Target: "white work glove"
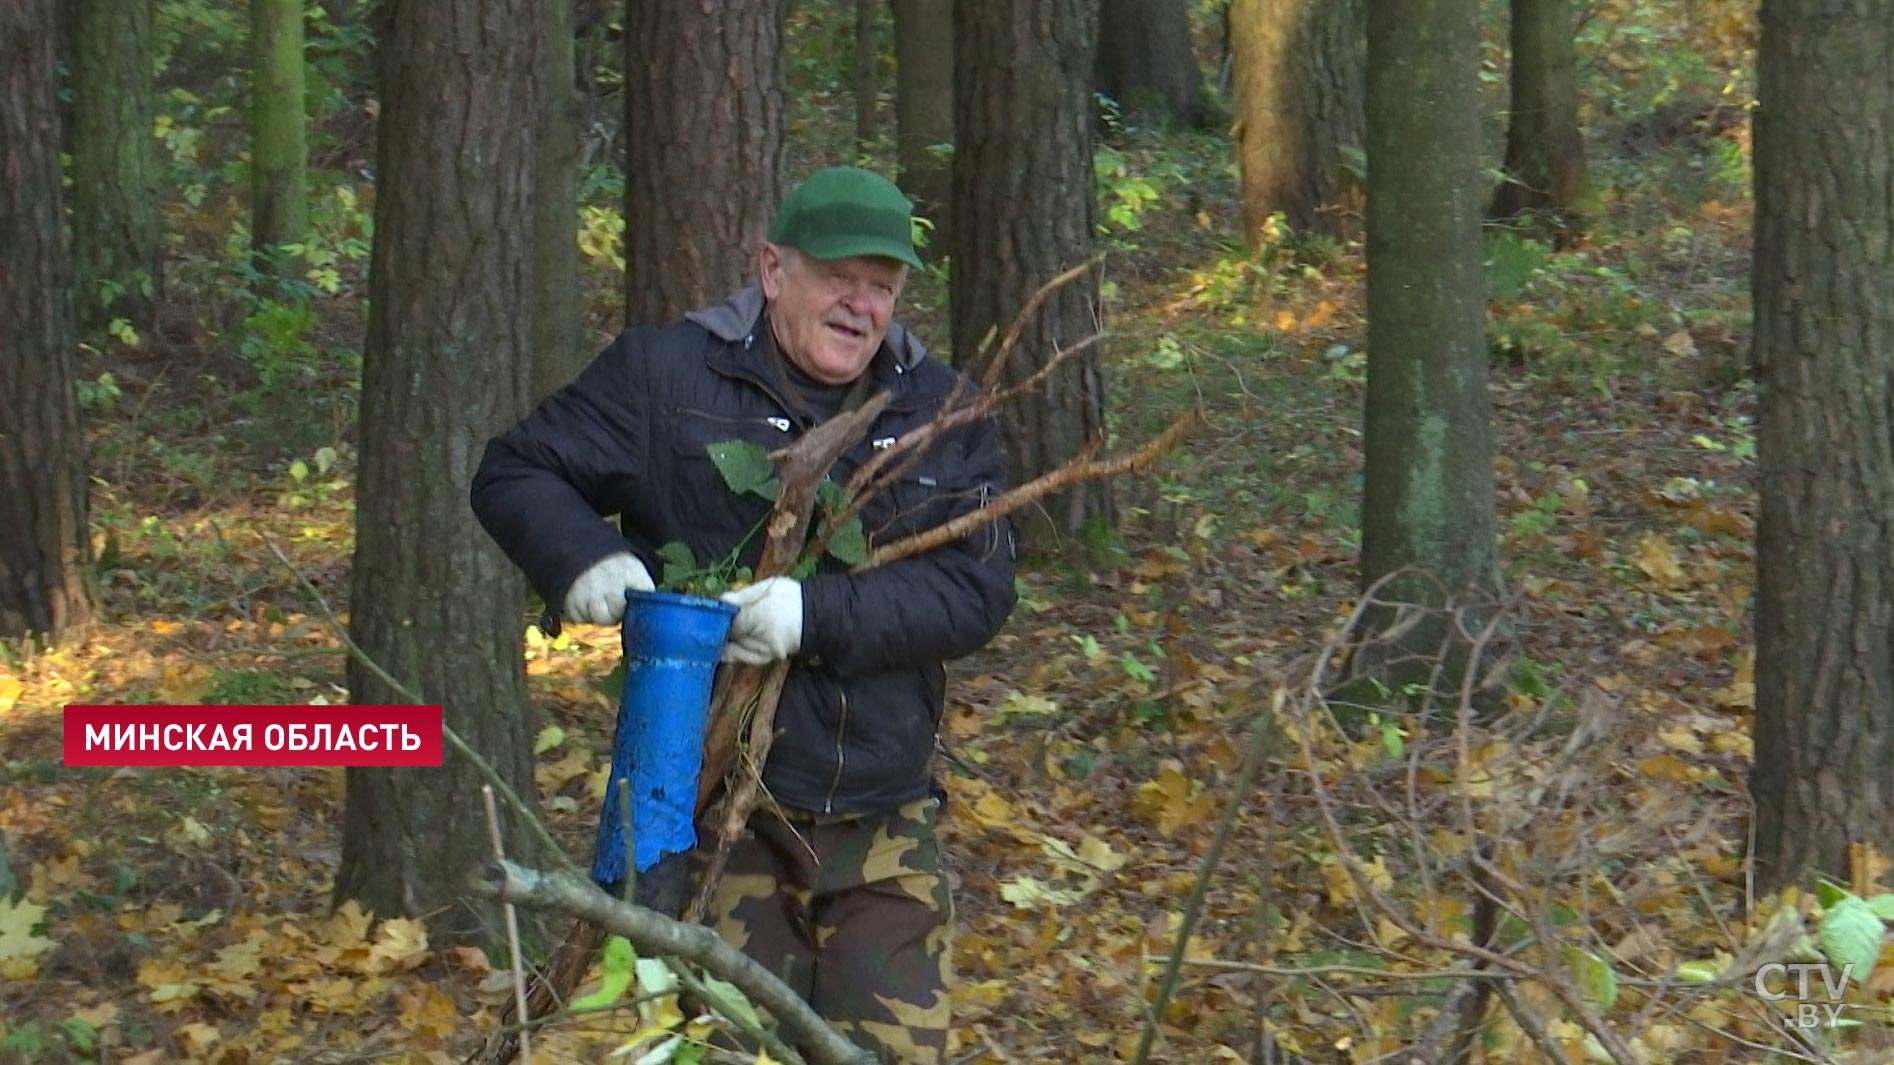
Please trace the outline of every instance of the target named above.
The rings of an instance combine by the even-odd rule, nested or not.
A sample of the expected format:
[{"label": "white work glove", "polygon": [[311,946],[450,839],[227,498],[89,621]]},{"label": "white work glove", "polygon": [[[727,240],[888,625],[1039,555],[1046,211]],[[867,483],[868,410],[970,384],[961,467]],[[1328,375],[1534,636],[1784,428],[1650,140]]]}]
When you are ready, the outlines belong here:
[{"label": "white work glove", "polygon": [[802,644],[803,600],[800,582],[788,577],[771,577],[745,588],[725,593],[721,600],[737,606],[739,610],[731,625],[728,642],[723,652],[723,659],[760,667],[796,653]]},{"label": "white work glove", "polygon": [[645,566],[631,553],[618,553],[602,559],[583,572],[570,586],[564,602],[563,616],[573,622],[602,625],[618,623],[626,610],[627,590],[654,591],[655,585]]}]

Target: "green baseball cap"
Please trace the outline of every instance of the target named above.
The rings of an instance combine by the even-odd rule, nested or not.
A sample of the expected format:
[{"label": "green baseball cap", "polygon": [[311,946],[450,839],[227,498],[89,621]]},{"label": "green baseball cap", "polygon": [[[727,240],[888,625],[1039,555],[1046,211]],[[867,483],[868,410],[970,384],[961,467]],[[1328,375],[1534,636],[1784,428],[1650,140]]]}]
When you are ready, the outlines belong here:
[{"label": "green baseball cap", "polygon": [[869,170],[839,165],[820,170],[799,184],[780,205],[768,237],[771,243],[792,247],[817,260],[831,260],[859,256],[877,256],[896,260],[917,268],[923,266],[912,245],[911,202],[893,182]]}]

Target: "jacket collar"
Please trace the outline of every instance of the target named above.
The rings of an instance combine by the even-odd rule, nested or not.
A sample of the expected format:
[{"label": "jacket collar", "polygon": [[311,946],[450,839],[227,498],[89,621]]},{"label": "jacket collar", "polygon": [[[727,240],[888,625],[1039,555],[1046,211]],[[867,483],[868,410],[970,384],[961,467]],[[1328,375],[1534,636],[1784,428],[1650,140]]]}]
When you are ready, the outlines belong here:
[{"label": "jacket collar", "polygon": [[[774,393],[769,385],[759,331],[762,327],[765,301],[759,286],[752,285],[739,291],[720,304],[691,311],[684,316],[724,343],[711,350],[706,362],[714,371],[751,380]],[[892,392],[892,407],[904,407],[930,398],[912,372],[928,357],[923,344],[899,324],[891,322],[882,344],[869,366],[878,388]]]}]

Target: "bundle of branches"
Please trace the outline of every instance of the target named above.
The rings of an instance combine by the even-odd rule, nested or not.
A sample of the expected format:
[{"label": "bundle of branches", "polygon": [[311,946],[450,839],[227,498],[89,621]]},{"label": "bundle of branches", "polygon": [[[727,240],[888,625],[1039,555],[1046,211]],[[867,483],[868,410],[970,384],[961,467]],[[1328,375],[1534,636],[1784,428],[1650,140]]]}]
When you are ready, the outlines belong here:
[{"label": "bundle of branches", "polygon": [[[816,522],[817,493],[838,458],[861,440],[892,397],[884,392],[808,431],[792,445],[773,454],[780,489],[765,525],[765,540],[754,573],[757,580],[790,572],[805,562],[822,557],[837,534],[932,446],[952,431],[996,416],[1001,407],[1043,386],[1061,364],[1098,343],[1097,335],[1056,353],[1035,373],[1009,388],[996,387],[1026,325],[1051,292],[1099,266],[1095,258],[1051,280],[1032,295],[989,357],[978,389],[962,387],[946,400],[934,418],[875,452],[843,486],[842,505],[827,507],[821,523]],[[700,923],[708,911],[733,845],[763,800],[761,773],[775,735],[774,715],[791,664],[784,660],[765,667],[725,665],[713,690],[697,807],[699,824],[715,826],[712,837],[699,843],[703,861],[694,896],[682,916],[687,923]],[[873,545],[855,572],[911,557],[956,541],[1013,512],[1080,483],[1147,469],[1179,440],[1196,418],[1188,412],[1139,449],[1101,459],[1102,436],[1089,440],[1079,454],[1059,468],[1013,488],[951,521],[895,541]],[[583,979],[605,935],[596,921],[582,917],[552,954],[528,1001],[528,1012],[534,1019],[561,1007]],[[469,1060],[498,1065],[513,1056],[515,1018],[509,1015],[484,1051]]]}]

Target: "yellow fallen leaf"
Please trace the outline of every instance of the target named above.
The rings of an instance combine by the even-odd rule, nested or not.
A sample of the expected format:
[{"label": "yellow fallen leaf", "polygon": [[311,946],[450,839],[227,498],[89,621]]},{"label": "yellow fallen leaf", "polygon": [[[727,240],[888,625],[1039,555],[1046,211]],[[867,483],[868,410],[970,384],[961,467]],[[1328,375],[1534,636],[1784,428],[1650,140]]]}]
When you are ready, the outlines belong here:
[{"label": "yellow fallen leaf", "polygon": [[425,927],[421,922],[406,918],[394,918],[382,923],[370,955],[372,971],[386,972],[413,968],[425,962],[428,955],[428,939]]},{"label": "yellow fallen leaf", "polygon": [[173,1032],[185,1044],[185,1048],[191,1055],[201,1055],[204,1050],[221,1038],[220,1030],[211,1025],[193,1022],[181,1025]]},{"label": "yellow fallen leaf", "polygon": [[1866,842],[1849,843],[1847,851],[1851,883],[1856,894],[1865,897],[1879,894],[1889,873],[1894,870],[1894,860],[1880,853],[1874,845]]},{"label": "yellow fallen leaf", "polygon": [[325,927],[324,940],[331,945],[346,948],[364,944],[373,919],[363,911],[356,900],[350,898],[332,914]]},{"label": "yellow fallen leaf", "polygon": [[12,903],[0,895],[0,960],[32,958],[56,946],[54,941],[34,934],[34,929],[40,924],[46,908],[24,897]]},{"label": "yellow fallen leaf", "polygon": [[1684,585],[1687,579],[1674,547],[1663,537],[1654,533],[1647,533],[1637,541],[1632,560],[1636,567],[1665,588],[1675,588]]},{"label": "yellow fallen leaf", "polygon": [[1641,760],[1638,764],[1639,771],[1646,776],[1655,779],[1682,782],[1688,782],[1691,778],[1690,766],[1674,755],[1656,755]]},{"label": "yellow fallen leaf", "polygon": [[104,1003],[90,1007],[79,1008],[72,1011],[71,1016],[95,1029],[102,1029],[116,1022],[120,1012],[119,1006],[109,1003]]},{"label": "yellow fallen leaf", "polygon": [[141,963],[137,976],[138,981],[151,989],[148,997],[161,1011],[172,1012],[183,1008],[202,988],[198,982],[188,979],[189,973],[184,965],[172,961],[153,959]]},{"label": "yellow fallen leaf", "polygon": [[1105,872],[1114,872],[1124,866],[1128,857],[1115,851],[1108,844],[1089,834],[1082,839],[1077,851],[1078,857],[1091,866]]},{"label": "yellow fallen leaf", "polygon": [[1330,857],[1324,860],[1318,867],[1324,881],[1329,904],[1338,909],[1350,905],[1357,897],[1356,885],[1354,879],[1339,858]]},{"label": "yellow fallen leaf", "polygon": [[412,992],[397,992],[396,999],[400,1006],[399,1019],[405,1027],[437,1044],[443,1042],[453,1036],[458,1027],[460,1017],[458,1007],[452,996],[427,985],[423,985]]},{"label": "yellow fallen leaf", "polygon": [[1718,691],[1714,697],[1718,707],[1735,710],[1753,710],[1755,706],[1754,664],[1752,655],[1745,653],[1738,660],[1735,676],[1731,685]]},{"label": "yellow fallen leaf", "polygon": [[1671,748],[1693,754],[1700,754],[1703,750],[1702,738],[1687,726],[1676,725],[1659,729],[1657,738]]}]

